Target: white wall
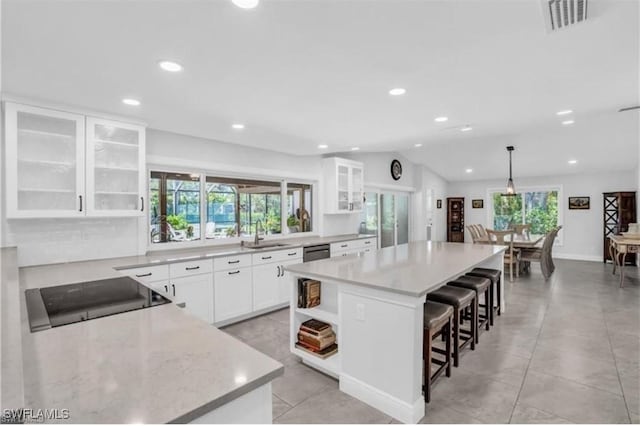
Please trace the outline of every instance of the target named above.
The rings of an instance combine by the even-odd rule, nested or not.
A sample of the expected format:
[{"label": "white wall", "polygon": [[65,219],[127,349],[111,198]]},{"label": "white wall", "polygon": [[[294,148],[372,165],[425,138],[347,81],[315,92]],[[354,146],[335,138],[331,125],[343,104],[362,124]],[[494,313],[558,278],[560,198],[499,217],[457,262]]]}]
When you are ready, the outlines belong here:
[{"label": "white wall", "polygon": [[[443,220],[446,214],[445,209],[435,210],[435,199],[444,198],[446,194],[447,182],[441,177],[426,167],[412,163],[409,159],[398,153],[392,152],[381,152],[379,153],[343,153],[336,156],[362,162],[364,166],[364,181],[366,190],[412,192],[410,211],[410,240],[426,239],[427,213],[427,192],[430,188],[434,193],[433,209],[434,219],[434,229],[432,233],[432,240],[446,240],[446,231]],[[360,214],[323,215],[324,222],[323,231],[325,235],[335,235],[358,232],[360,221]],[[391,177],[390,168],[391,162],[397,158],[403,166],[403,175],[397,182]]]},{"label": "white wall", "polygon": [[[514,178],[516,189],[546,185],[562,185],[563,192],[561,201],[563,213],[563,245],[558,247],[554,248],[554,256],[595,261],[602,260],[603,242],[603,210],[602,193],[612,191],[636,191],[637,177],[634,170],[620,172],[592,174],[582,174],[532,178]],[[448,196],[460,196],[465,197],[465,221],[467,225],[477,223],[490,227],[488,216],[490,205],[487,196],[487,189],[506,187],[506,179],[472,182],[455,182],[449,184]],[[567,204],[568,196],[591,196],[591,208],[587,210],[569,210]],[[471,199],[484,199],[484,209],[471,209]],[[466,229],[465,241],[472,241],[471,237]]]}]

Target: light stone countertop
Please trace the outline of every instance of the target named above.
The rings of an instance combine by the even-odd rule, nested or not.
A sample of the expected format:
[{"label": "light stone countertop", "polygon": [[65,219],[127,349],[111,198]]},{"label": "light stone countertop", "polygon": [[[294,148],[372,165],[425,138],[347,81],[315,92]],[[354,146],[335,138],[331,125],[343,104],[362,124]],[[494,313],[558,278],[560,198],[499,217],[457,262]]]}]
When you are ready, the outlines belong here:
[{"label": "light stone countertop", "polygon": [[413,296],[422,296],[458,275],[461,270],[472,268],[505,250],[505,246],[418,241],[402,245],[384,248],[374,252],[320,260],[312,262],[288,266],[284,269],[298,275],[303,275],[312,278],[333,280]]},{"label": "light stone countertop", "polygon": [[26,289],[123,276],[113,268],[132,258],[116,258],[104,260],[21,268],[19,272],[21,317],[19,323],[8,324],[22,334],[22,359],[26,367],[22,375],[24,390],[24,406],[30,408],[68,408],[73,423],[147,423],[188,422],[246,393],[272,381],[284,372],[282,364],[184,311],[173,303],[119,314],[33,333],[29,330],[23,293]]}]

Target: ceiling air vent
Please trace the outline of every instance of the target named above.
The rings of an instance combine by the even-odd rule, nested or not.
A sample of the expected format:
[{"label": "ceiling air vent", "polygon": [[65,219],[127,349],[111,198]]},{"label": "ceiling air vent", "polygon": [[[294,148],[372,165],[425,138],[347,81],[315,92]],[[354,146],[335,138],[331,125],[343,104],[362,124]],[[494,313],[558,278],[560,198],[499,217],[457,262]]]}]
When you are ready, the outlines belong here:
[{"label": "ceiling air vent", "polygon": [[584,21],[587,19],[587,0],[542,0],[543,11],[545,16],[546,26],[549,31],[554,31],[568,27]]}]

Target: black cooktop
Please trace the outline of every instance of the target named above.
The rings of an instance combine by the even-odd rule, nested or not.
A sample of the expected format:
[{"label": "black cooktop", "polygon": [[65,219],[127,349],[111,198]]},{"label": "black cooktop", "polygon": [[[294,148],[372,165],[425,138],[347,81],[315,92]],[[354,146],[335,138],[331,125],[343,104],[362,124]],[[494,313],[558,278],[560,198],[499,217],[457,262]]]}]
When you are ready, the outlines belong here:
[{"label": "black cooktop", "polygon": [[128,277],[117,278],[27,290],[25,294],[30,327],[32,332],[120,313],[170,303],[168,299],[151,289]]}]

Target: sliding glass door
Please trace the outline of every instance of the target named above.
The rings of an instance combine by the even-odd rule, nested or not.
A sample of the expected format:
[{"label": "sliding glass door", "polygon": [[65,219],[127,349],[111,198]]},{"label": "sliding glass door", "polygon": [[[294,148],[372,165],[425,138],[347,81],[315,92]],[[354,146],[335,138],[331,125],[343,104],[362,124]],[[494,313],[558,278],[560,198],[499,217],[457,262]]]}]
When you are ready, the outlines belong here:
[{"label": "sliding glass door", "polygon": [[409,242],[409,194],[403,193],[382,193],[380,196],[381,211],[380,215],[381,229],[380,242],[381,240],[381,247],[387,247],[401,244],[405,244]]}]

